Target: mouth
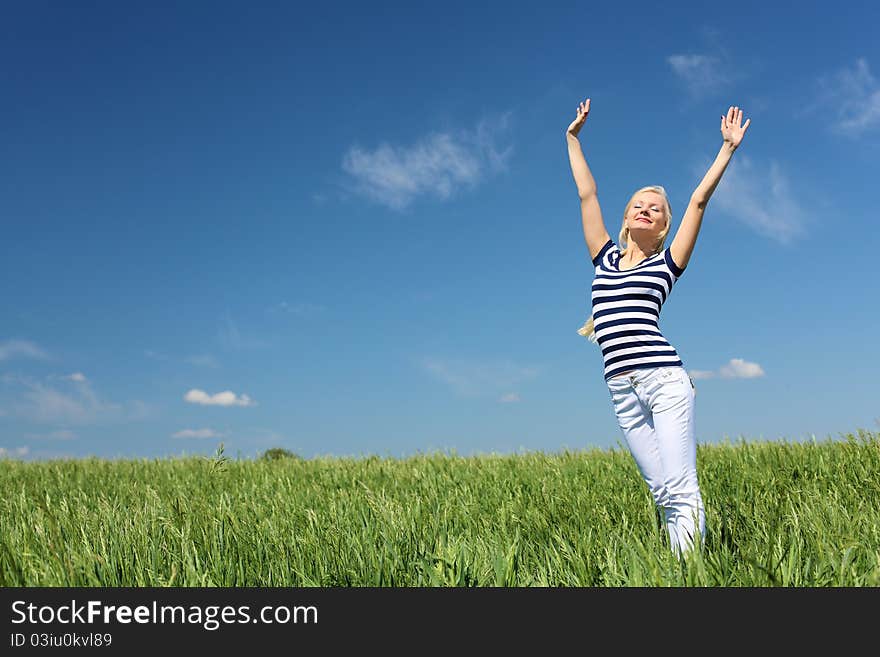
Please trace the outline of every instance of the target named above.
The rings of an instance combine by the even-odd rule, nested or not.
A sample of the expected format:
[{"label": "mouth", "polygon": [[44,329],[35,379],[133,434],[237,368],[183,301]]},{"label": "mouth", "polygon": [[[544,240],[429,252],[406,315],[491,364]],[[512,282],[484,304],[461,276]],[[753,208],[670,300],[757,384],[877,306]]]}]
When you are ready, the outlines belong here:
[{"label": "mouth", "polygon": [[638,222],[644,222],[649,224],[651,223],[650,219],[649,219],[645,217],[637,217],[636,220]]}]

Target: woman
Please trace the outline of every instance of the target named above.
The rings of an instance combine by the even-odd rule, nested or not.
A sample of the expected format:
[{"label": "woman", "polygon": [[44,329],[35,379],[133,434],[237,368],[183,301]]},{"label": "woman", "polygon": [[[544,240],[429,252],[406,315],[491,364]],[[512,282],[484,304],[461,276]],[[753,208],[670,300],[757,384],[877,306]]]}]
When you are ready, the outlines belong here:
[{"label": "woman", "polygon": [[605,228],[597,196],[596,185],[582,152],[578,135],[590,111],[590,98],[578,105],[577,115],[566,131],[570,163],[580,199],[584,236],[596,271],[591,294],[593,314],[578,332],[598,344],[602,351],[605,376],[617,420],[636,463],[658,507],[662,510],[672,550],[679,555],[693,547],[698,532],[701,544],[705,536],[705,513],[696,470],[696,445],[694,419],[695,388],[674,348],[663,336],[659,328],[659,312],[676,281],[681,277],[691,256],[707,204],[751,121],[742,122],[742,109],[733,106],[721,120],[723,143],[715,160],[693,194],[672,243],[665,248],[673,214],[664,187],[650,186],[637,190],[625,207],[618,245],[614,244]]}]

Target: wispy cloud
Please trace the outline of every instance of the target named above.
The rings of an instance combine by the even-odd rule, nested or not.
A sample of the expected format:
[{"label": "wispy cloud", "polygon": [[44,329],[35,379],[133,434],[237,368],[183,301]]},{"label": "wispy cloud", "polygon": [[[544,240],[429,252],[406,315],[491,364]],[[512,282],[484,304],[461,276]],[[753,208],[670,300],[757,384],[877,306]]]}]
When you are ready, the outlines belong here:
[{"label": "wispy cloud", "polygon": [[306,303],[298,303],[292,304],[285,301],[281,301],[268,309],[270,313],[286,314],[290,314],[302,317],[312,317],[320,314],[326,311],[326,307],[321,305]]},{"label": "wispy cloud", "polygon": [[[218,368],[220,365],[219,361],[213,356],[209,354],[193,354],[182,359],[185,363],[199,367],[214,368]],[[144,350],[145,357],[155,360],[164,362],[177,361],[179,355],[173,359],[168,355],[152,350]],[[221,329],[220,340],[223,341],[224,339],[223,331]],[[227,346],[230,346],[231,342],[227,341]]]},{"label": "wispy cloud", "polygon": [[[807,226],[815,220],[797,201],[787,177],[778,163],[760,164],[744,154],[738,153],[735,160],[730,163],[709,204],[717,207],[733,219],[742,222],[759,234],[787,245],[805,234]],[[711,163],[706,162],[693,168],[695,179],[701,180]]]},{"label": "wispy cloud", "polygon": [[3,447],[0,447],[0,458],[5,458],[9,457],[13,458],[26,456],[30,450],[28,446],[19,446],[11,449]]},{"label": "wispy cloud", "polygon": [[257,403],[245,395],[238,396],[231,391],[224,391],[211,395],[199,389],[190,389],[184,396],[184,400],[190,403],[202,405],[231,406],[252,406]]},{"label": "wispy cloud", "polygon": [[535,377],[538,373],[537,368],[519,365],[507,360],[485,361],[477,361],[462,359],[449,359],[428,357],[421,360],[421,366],[433,377],[449,386],[458,394],[469,397],[492,396],[506,402],[519,401],[519,393],[509,393],[510,389],[525,381]]},{"label": "wispy cloud", "polygon": [[217,438],[224,437],[226,434],[219,433],[209,428],[204,428],[202,429],[184,429],[172,434],[172,438]]},{"label": "wispy cloud", "polygon": [[88,383],[80,383],[72,393],[58,390],[37,382],[25,381],[24,384],[27,389],[22,395],[22,401],[13,406],[18,415],[39,423],[73,424],[78,425],[89,424],[104,420],[121,418],[124,413],[122,405],[100,399]]},{"label": "wispy cloud", "polygon": [[47,377],[48,380],[55,380],[70,381],[76,383],[86,383],[87,379],[85,375],[81,372],[76,372],[66,375],[49,374]]},{"label": "wispy cloud", "polygon": [[502,403],[517,403],[522,401],[519,394],[514,392],[510,392],[505,394],[500,397],[499,401]]},{"label": "wispy cloud", "polygon": [[77,439],[78,435],[72,431],[67,429],[62,429],[60,430],[52,431],[47,433],[35,434],[26,434],[25,438],[29,440],[35,440],[44,441],[42,440],[57,441],[59,440],[64,441]]},{"label": "wispy cloud", "polygon": [[666,57],[666,62],[675,77],[680,81],[690,98],[694,100],[701,100],[731,92],[736,84],[750,77],[753,71],[762,67],[762,63],[740,52],[732,52],[726,45],[725,30],[702,24],[694,30],[693,40],[696,45],[689,53],[674,53]]},{"label": "wispy cloud", "polygon": [[155,407],[151,404],[142,400],[135,399],[127,403],[126,417],[130,420],[137,421],[146,419],[152,417],[155,411]]},{"label": "wispy cloud", "polygon": [[716,371],[706,370],[693,369],[688,371],[691,378],[695,380],[701,379],[705,379],[714,378],[716,375]]},{"label": "wispy cloud", "polygon": [[243,428],[236,432],[236,445],[241,447],[245,451],[256,451],[258,454],[266,449],[278,447],[287,449],[297,453],[297,449],[285,435],[271,428],[255,427],[250,428]]},{"label": "wispy cloud", "polygon": [[185,362],[200,367],[215,368],[219,368],[219,361],[214,356],[206,354],[196,355],[190,356],[185,359]]},{"label": "wispy cloud", "polygon": [[858,137],[870,130],[880,127],[880,84],[872,74],[867,59],[859,58],[852,67],[843,68],[831,73],[820,76],[815,83],[816,92],[813,101],[808,103],[804,109],[796,111],[795,116],[799,118],[819,112],[832,117],[830,124],[831,129],[834,133],[851,137]]},{"label": "wispy cloud", "polygon": [[150,415],[150,407],[144,402],[136,400],[122,404],[103,399],[95,391],[92,385],[81,372],[66,376],[48,375],[49,380],[59,379],[72,382],[63,384],[64,390],[27,377],[11,376],[4,377],[4,383],[24,389],[18,400],[11,402],[8,406],[10,414],[41,424],[84,425],[123,421],[142,420]]},{"label": "wispy cloud", "polygon": [[241,350],[258,349],[270,346],[266,341],[248,336],[243,336],[239,330],[237,325],[228,313],[223,318],[218,334],[218,341],[225,349],[238,351]]},{"label": "wispy cloud", "polygon": [[500,147],[497,143],[510,126],[511,113],[507,112],[499,117],[481,121],[476,129],[453,132],[433,133],[412,144],[406,145],[381,144],[372,150],[354,144],[344,155],[342,167],[352,178],[355,191],[395,210],[402,210],[419,196],[433,196],[446,200],[462,187],[474,187],[489,174],[503,169],[512,152],[512,146]]},{"label": "wispy cloud", "polygon": [[673,72],[683,83],[689,94],[696,99],[712,95],[726,87],[730,82],[725,73],[728,69],[723,66],[719,57],[705,54],[677,54],[668,56],[666,60]]},{"label": "wispy cloud", "polygon": [[727,378],[755,378],[762,377],[766,374],[763,369],[759,364],[750,362],[737,358],[733,358],[726,364],[720,367],[717,371],[701,370],[689,370],[690,376],[694,379]]},{"label": "wispy cloud", "polygon": [[44,360],[48,360],[49,356],[44,350],[34,343],[29,341],[13,339],[4,342],[0,342],[0,361],[16,358],[28,358]]}]

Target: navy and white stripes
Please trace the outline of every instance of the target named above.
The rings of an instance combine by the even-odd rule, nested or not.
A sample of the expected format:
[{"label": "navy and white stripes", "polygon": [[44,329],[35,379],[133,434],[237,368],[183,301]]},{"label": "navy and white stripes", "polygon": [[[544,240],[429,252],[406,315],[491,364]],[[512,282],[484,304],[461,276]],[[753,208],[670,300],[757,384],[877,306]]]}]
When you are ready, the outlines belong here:
[{"label": "navy and white stripes", "polygon": [[592,286],[592,302],[594,326],[598,345],[602,350],[606,379],[628,370],[666,366],[684,366],[676,351],[663,336],[659,328],[659,313],[673,286],[683,272],[673,261],[668,248],[647,258],[631,269],[619,269],[621,254],[618,246],[609,240],[593,260],[595,275]]}]

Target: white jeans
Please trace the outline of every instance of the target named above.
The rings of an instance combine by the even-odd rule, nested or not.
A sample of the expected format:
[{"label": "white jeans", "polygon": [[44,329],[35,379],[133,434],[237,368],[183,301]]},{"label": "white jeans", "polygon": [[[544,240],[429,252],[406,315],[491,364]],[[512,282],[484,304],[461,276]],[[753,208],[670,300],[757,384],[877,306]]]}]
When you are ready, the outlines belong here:
[{"label": "white jeans", "polygon": [[679,365],[636,370],[606,380],[618,422],[635,461],[650,490],[656,504],[663,512],[672,550],[681,553],[692,547],[695,527],[698,523],[701,543],[705,536],[705,513],[696,471],[696,445],[694,420],[695,400],[695,389],[685,369]]}]

